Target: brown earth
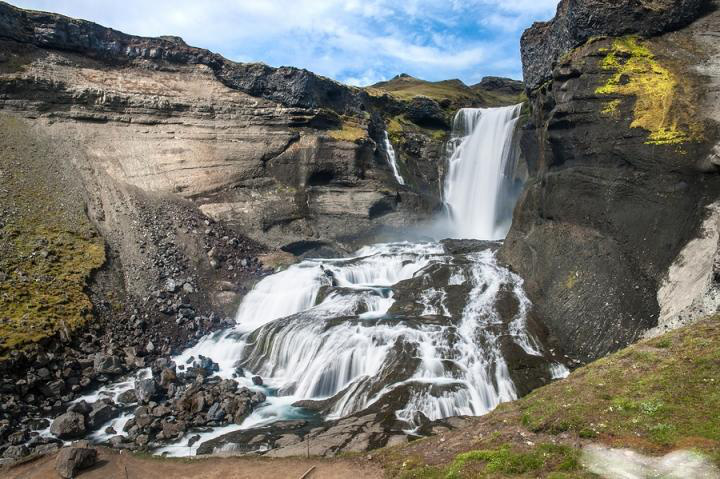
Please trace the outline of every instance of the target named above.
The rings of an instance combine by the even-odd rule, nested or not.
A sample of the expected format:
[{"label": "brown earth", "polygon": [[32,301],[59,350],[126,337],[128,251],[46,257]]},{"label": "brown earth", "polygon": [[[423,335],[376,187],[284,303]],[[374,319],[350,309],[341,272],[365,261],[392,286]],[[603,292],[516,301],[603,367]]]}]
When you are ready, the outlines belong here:
[{"label": "brown earth", "polygon": [[[383,478],[382,469],[375,463],[366,459],[322,459],[318,458],[304,459],[223,458],[201,459],[160,459],[140,456],[105,448],[100,448],[98,462],[94,467],[82,472],[78,477],[85,479],[141,479],[155,477],[179,479],[183,478],[204,479],[239,479],[250,478],[275,479],[298,478],[314,467],[306,479],[337,479],[362,477],[366,479]],[[33,479],[58,478],[55,469],[55,455],[47,456],[14,469],[3,476],[9,479]]]}]

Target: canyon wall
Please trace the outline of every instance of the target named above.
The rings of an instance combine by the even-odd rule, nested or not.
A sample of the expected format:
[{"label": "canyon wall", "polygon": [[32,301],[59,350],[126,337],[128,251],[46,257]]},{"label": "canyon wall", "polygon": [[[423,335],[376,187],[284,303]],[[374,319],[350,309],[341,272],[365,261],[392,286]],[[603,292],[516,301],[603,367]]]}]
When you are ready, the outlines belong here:
[{"label": "canyon wall", "polygon": [[694,318],[711,307],[717,284],[717,224],[714,204],[720,197],[720,165],[716,152],[718,137],[717,83],[720,76],[720,53],[713,39],[720,30],[720,16],[713,2],[693,1],[669,2],[561,1],[554,21],[536,24],[523,35],[522,52],[531,112],[522,132],[521,145],[532,176],[515,211],[513,225],[500,255],[526,279],[526,287],[552,336],[571,357],[581,361],[596,359],[637,339],[648,329]]}]

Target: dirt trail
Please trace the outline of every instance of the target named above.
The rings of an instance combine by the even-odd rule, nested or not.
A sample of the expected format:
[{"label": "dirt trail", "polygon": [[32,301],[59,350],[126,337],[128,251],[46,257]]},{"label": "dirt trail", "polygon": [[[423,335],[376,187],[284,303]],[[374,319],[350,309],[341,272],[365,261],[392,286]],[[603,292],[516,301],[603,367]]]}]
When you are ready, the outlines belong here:
[{"label": "dirt trail", "polygon": [[[219,457],[203,459],[163,459],[137,456],[124,452],[120,453],[109,449],[99,448],[99,461],[93,468],[84,471],[76,477],[80,479],[145,479],[150,478],[173,479],[298,479],[315,465],[315,470],[308,474],[307,479],[340,479],[347,478],[380,479],[384,477],[381,468],[365,458],[321,459],[290,458],[286,459]],[[1,477],[11,479],[54,479],[59,477],[55,471],[55,455],[51,455],[0,473]]]}]

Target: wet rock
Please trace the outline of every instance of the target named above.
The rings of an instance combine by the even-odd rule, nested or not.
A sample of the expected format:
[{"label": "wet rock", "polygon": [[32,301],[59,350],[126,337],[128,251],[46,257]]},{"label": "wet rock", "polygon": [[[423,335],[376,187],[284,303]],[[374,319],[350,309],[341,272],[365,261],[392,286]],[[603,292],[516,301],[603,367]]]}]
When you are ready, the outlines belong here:
[{"label": "wet rock", "polygon": [[30,451],[28,449],[25,445],[12,445],[7,448],[3,453],[2,457],[6,459],[11,459],[15,460],[19,459],[28,455]]},{"label": "wet rock", "polygon": [[54,419],[50,428],[50,432],[55,436],[61,439],[70,439],[82,437],[86,431],[86,426],[85,417],[80,413],[70,411]]},{"label": "wet rock", "polygon": [[146,403],[153,399],[157,394],[157,387],[156,383],[154,379],[144,379],[135,381],[135,395],[138,401],[142,403]]},{"label": "wet rock", "polygon": [[120,412],[119,408],[117,408],[113,402],[109,400],[102,400],[95,403],[91,411],[88,415],[88,425],[91,429],[95,429],[99,427],[103,424],[119,416]]},{"label": "wet rock", "polygon": [[253,376],[252,379],[253,384],[260,386],[264,385],[263,384],[263,379],[259,376]]},{"label": "wet rock", "polygon": [[166,367],[161,371],[160,378],[160,384],[163,388],[167,389],[176,379],[176,374],[174,370]]},{"label": "wet rock", "polygon": [[135,402],[138,400],[137,399],[134,388],[120,393],[117,397],[117,401],[122,404],[130,404]]},{"label": "wet rock", "polygon": [[97,461],[97,452],[95,449],[82,447],[66,447],[59,452],[56,461],[56,470],[60,477],[64,479],[73,479],[79,471],[93,466]]},{"label": "wet rock", "polygon": [[118,374],[123,372],[123,362],[120,357],[101,353],[97,353],[94,358],[93,367],[94,371],[99,374]]}]

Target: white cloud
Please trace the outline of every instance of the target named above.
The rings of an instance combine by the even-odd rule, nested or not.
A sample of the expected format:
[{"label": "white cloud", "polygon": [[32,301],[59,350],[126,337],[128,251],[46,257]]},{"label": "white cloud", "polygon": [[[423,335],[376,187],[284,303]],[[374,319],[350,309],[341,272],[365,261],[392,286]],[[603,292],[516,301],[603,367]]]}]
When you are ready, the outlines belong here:
[{"label": "white cloud", "polygon": [[469,83],[477,81],[485,74],[520,76],[518,41],[521,31],[533,21],[547,19],[553,15],[557,0],[408,0],[401,2],[386,0],[210,0],[202,2],[195,0],[127,0],[123,3],[107,0],[14,0],[14,4],[22,7],[53,11],[89,20],[133,34],[152,36],[171,34],[182,36],[189,44],[210,49],[237,61],[262,61],[271,65],[293,65],[344,81],[359,84],[372,83],[403,72],[431,80],[460,78]]}]

